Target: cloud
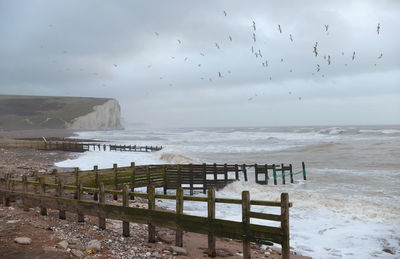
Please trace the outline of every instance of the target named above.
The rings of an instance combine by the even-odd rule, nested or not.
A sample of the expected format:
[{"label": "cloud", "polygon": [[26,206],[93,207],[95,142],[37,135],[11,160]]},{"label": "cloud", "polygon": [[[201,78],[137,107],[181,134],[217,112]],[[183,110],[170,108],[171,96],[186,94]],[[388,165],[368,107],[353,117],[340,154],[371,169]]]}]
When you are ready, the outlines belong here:
[{"label": "cloud", "polygon": [[[127,121],[146,122],[162,126],[170,124],[191,125],[213,125],[224,117],[222,124],[232,125],[259,124],[260,114],[264,113],[275,118],[282,109],[272,109],[270,105],[285,106],[304,111],[303,124],[326,124],[323,107],[316,100],[323,99],[327,106],[336,105],[340,97],[353,99],[342,104],[350,111],[364,106],[359,103],[362,98],[381,101],[383,97],[393,104],[393,110],[377,107],[376,117],[387,119],[386,123],[400,123],[400,111],[389,96],[399,94],[400,44],[398,34],[400,5],[398,1],[336,1],[332,2],[312,1],[203,1],[199,2],[177,1],[129,1],[107,2],[87,1],[4,1],[0,2],[0,33],[2,40],[0,47],[0,93],[115,97],[120,100]],[[357,117],[357,113],[335,114],[333,121],[346,123]],[[287,119],[302,125],[297,112],[286,113]],[[318,42],[318,57],[313,56],[313,45]],[[251,48],[256,52],[261,51],[262,57],[256,57]],[[263,120],[267,125],[274,124],[271,120]],[[376,30],[379,22],[381,27],[379,36]],[[256,31],[251,27],[254,20],[256,24]],[[378,116],[388,112],[391,116]],[[283,29],[281,34],[278,29],[278,24]],[[236,115],[247,117],[239,120]],[[332,62],[328,66],[328,55]],[[377,118],[370,117],[371,123]],[[257,36],[254,43],[253,32]],[[323,25],[328,25],[328,32]]]}]

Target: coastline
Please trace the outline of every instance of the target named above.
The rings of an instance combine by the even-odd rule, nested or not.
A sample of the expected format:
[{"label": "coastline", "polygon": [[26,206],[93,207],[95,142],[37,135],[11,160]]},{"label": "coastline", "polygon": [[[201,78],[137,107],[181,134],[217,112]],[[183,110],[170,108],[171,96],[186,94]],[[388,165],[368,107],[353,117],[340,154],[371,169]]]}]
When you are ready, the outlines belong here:
[{"label": "coastline", "polygon": [[[59,220],[57,216],[57,211],[50,211],[48,216],[40,216],[40,208],[35,208],[26,213],[20,204],[14,203],[9,207],[0,206],[0,218],[1,232],[8,233],[0,237],[0,253],[9,258],[22,258],[34,255],[44,255],[40,258],[67,258],[71,256],[70,252],[64,249],[55,248],[56,244],[63,240],[78,240],[83,248],[91,239],[101,240],[102,246],[100,253],[93,255],[97,258],[107,258],[111,257],[124,258],[172,258],[199,258],[208,257],[204,253],[207,249],[207,236],[193,233],[184,233],[184,246],[189,256],[174,255],[170,250],[170,246],[174,244],[174,230],[159,229],[156,244],[147,243],[147,225],[131,223],[131,233],[137,233],[132,237],[125,238],[121,236],[122,229],[121,222],[113,220],[107,220],[107,229],[101,232],[97,227],[97,217],[86,217],[85,223],[76,223],[76,214],[67,215],[67,221]],[[56,168],[55,163],[72,157],[77,154],[61,151],[46,151],[24,148],[0,148],[2,155],[0,159],[0,171],[17,176],[28,174],[35,170],[42,174],[47,174]],[[35,138],[44,136],[61,138],[74,136],[73,131],[63,131],[55,130],[45,131],[28,130],[30,131],[6,132],[0,132],[0,141],[8,141],[14,138]],[[223,238],[217,238],[217,258],[241,258],[242,242]],[[263,249],[258,245],[253,244],[252,249],[252,258],[280,258],[280,250],[274,247]],[[33,240],[32,245],[24,246],[16,244],[13,239],[18,236],[27,236]],[[146,202],[142,200],[135,200],[129,205],[138,207],[145,206]],[[293,254],[291,258],[311,258]],[[91,255],[85,254],[89,259]]]}]

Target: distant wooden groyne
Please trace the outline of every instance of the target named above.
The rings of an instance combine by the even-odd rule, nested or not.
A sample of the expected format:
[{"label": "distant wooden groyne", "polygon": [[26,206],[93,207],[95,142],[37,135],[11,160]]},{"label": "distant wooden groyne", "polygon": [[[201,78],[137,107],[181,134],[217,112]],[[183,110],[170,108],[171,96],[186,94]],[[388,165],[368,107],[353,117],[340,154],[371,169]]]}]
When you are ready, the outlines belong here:
[{"label": "distant wooden groyne", "polygon": [[[122,191],[109,189],[105,189],[104,184],[100,182],[98,187],[94,188],[85,187],[81,181],[74,185],[66,185],[62,179],[55,183],[46,183],[46,178],[43,176],[32,182],[25,176],[20,179],[11,178],[9,174],[0,178],[0,195],[3,206],[9,206],[11,201],[22,200],[24,209],[28,212],[30,207],[40,207],[40,215],[47,215],[47,209],[59,210],[59,219],[66,219],[66,212],[77,213],[79,222],[85,222],[85,216],[98,217],[98,224],[100,229],[106,229],[106,218],[122,221],[123,236],[130,236],[129,226],[130,222],[148,225],[148,242],[156,243],[156,227],[165,227],[176,231],[175,240],[175,245],[183,247],[183,231],[198,233],[208,235],[208,256],[216,257],[216,237],[222,237],[243,240],[243,259],[251,258],[250,242],[273,245],[272,243],[280,244],[282,248],[282,258],[286,259],[290,258],[289,208],[293,205],[289,202],[289,197],[287,193],[282,193],[280,201],[273,201],[251,200],[249,191],[242,191],[242,199],[216,198],[214,189],[208,189],[208,197],[199,197],[185,196],[183,188],[177,188],[175,195],[156,194],[154,186],[148,186],[147,193],[130,192],[127,185],[123,185]],[[216,219],[216,203],[223,204],[237,204],[242,206],[242,218],[241,222],[220,219]],[[184,201],[207,203],[207,217],[195,216],[184,214]],[[176,211],[162,211],[156,209],[156,199],[168,199],[176,200]],[[255,212],[251,210],[251,205],[274,207],[280,207],[280,214],[274,214]],[[140,197],[148,200],[148,208],[137,208],[129,206],[129,198]],[[280,223],[280,227],[250,223],[252,218],[278,222]],[[107,194],[111,194],[115,197],[122,197],[122,204],[107,204]],[[86,200],[91,194],[96,201]]]},{"label": "distant wooden groyne", "polygon": [[134,152],[153,152],[162,150],[163,146],[150,146],[128,145],[106,144],[95,143],[89,142],[65,141],[18,141],[11,143],[0,143],[0,147],[26,148],[31,148],[41,150],[56,150],[72,152],[84,152],[92,150],[107,151]]}]

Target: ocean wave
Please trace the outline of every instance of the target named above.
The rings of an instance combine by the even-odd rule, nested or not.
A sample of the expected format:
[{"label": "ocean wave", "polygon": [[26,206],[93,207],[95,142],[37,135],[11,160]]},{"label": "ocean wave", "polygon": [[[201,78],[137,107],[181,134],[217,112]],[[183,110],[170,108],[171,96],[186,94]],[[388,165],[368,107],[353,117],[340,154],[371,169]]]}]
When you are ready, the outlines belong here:
[{"label": "ocean wave", "polygon": [[182,155],[176,154],[167,153],[163,153],[160,157],[159,159],[165,161],[169,163],[176,164],[184,164],[193,163],[194,161],[188,157]]}]

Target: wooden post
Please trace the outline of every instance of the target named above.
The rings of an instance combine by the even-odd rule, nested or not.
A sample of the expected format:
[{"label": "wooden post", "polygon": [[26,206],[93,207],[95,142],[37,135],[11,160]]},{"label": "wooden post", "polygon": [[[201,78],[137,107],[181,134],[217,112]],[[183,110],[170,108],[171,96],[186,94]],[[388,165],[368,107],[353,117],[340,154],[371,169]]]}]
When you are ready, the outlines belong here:
[{"label": "wooden post", "polygon": [[239,180],[239,173],[238,166],[239,165],[235,164],[235,179],[238,180]]},{"label": "wooden post", "polygon": [[[128,186],[126,185],[125,184],[123,188],[122,205],[124,207],[129,207]],[[124,237],[128,237],[130,236],[129,229],[129,221],[123,221],[122,224],[123,231],[123,235]]]},{"label": "wooden post", "polygon": [[285,184],[285,175],[284,164],[281,164],[281,168],[282,178],[282,184],[286,185]]},{"label": "wooden post", "polygon": [[[95,176],[95,188],[97,188],[98,190],[99,186],[98,171],[98,166],[96,165],[94,165],[93,169]],[[98,199],[98,193],[96,190],[94,193],[94,198],[93,196],[94,201],[97,201]]]},{"label": "wooden post", "polygon": [[216,190],[217,186],[217,177],[218,179],[217,170],[217,165],[215,162],[213,165],[214,182],[214,187]]},{"label": "wooden post", "polygon": [[[248,230],[248,226],[250,223],[250,219],[249,215],[250,211],[250,195],[248,191],[243,191],[242,194],[242,221],[244,229],[245,234],[247,237]],[[251,257],[250,242],[246,237],[243,241],[243,258],[246,259],[252,258]]]},{"label": "wooden post", "polygon": [[167,179],[166,166],[164,166],[166,165],[162,166],[163,180],[163,192],[166,196],[167,193],[167,190],[168,186]]},{"label": "wooden post", "polygon": [[74,194],[74,199],[77,199],[78,198],[78,194],[79,180],[79,168],[76,167],[74,170],[75,170],[75,184],[77,188],[75,193]]},{"label": "wooden post", "polygon": [[265,182],[267,186],[268,184],[269,179],[268,172],[268,166],[269,165],[265,164]]},{"label": "wooden post", "polygon": [[282,258],[285,259],[289,259],[290,255],[289,234],[289,197],[287,193],[282,193],[281,196],[281,220],[282,240]]},{"label": "wooden post", "polygon": [[190,166],[189,170],[190,176],[189,175],[190,179],[190,196],[193,196],[194,193],[193,188],[193,165],[191,162],[190,165],[188,166]]},{"label": "wooden post", "polygon": [[290,173],[290,182],[293,183],[294,183],[293,175],[292,164],[289,165]]},{"label": "wooden post", "polygon": [[206,193],[207,185],[207,176],[206,165],[205,163],[201,164],[203,165],[202,171],[203,177],[203,191],[204,195]]},{"label": "wooden post", "polygon": [[[40,195],[45,195],[45,181],[44,177],[40,177],[39,179],[40,185]],[[40,207],[40,213],[42,216],[46,216],[47,214],[47,209],[44,207]]]},{"label": "wooden post", "polygon": [[182,184],[182,180],[181,169],[181,165],[177,165],[178,180],[178,188],[181,188]]},{"label": "wooden post", "polygon": [[243,163],[242,168],[244,175],[245,181],[248,181],[247,174],[246,164],[244,164]]},{"label": "wooden post", "polygon": [[25,175],[22,176],[23,184],[23,193],[24,191],[23,207],[24,211],[29,211],[29,207],[27,205],[25,201],[25,196],[27,196],[28,190],[28,185],[27,176]]},{"label": "wooden post", "polygon": [[[62,179],[61,178],[58,182],[57,191],[57,197],[63,197],[64,185],[64,183]],[[59,219],[63,219],[62,220],[66,219],[66,215],[65,210],[59,210]]]},{"label": "wooden post", "polygon": [[53,169],[53,174],[55,178],[55,182],[53,183],[57,184],[58,174],[58,170],[57,169]]},{"label": "wooden post", "polygon": [[[99,188],[99,204],[101,208],[105,203],[104,183],[103,185],[103,183],[100,183]],[[106,227],[106,222],[104,217],[99,216],[99,228],[104,230]]]},{"label": "wooden post", "polygon": [[[215,190],[213,189],[209,189],[208,192],[207,202],[208,204],[208,219],[211,224],[211,222],[214,218],[215,220]],[[216,255],[216,239],[214,235],[208,234],[208,250],[207,252],[209,257],[215,257]]]},{"label": "wooden post", "polygon": [[[118,181],[117,183],[118,177],[117,173],[118,167],[116,163],[113,164],[114,176],[114,184],[115,190],[118,190]],[[118,196],[117,194],[113,194],[113,198],[114,200],[118,200]]]},{"label": "wooden post", "polygon": [[304,180],[306,180],[306,173],[305,164],[306,163],[302,162],[303,177]]},{"label": "wooden post", "polygon": [[[136,173],[135,168],[135,162],[131,162],[132,177],[131,182],[131,191],[134,192],[135,190]],[[134,195],[131,195],[130,198],[132,200],[134,200]]]},{"label": "wooden post", "polygon": [[277,176],[275,164],[273,164],[273,171],[274,185],[277,185]]},{"label": "wooden post", "polygon": [[150,173],[150,169],[148,165],[146,167],[146,172],[147,186],[150,186],[151,184]]},{"label": "wooden post", "polygon": [[[5,176],[5,189],[8,191],[10,191],[9,186],[10,188],[10,183],[9,185],[10,179],[9,180],[10,176],[10,175],[7,173]],[[3,198],[3,206],[6,207],[10,206],[9,201],[9,199],[7,193],[4,193]]]},{"label": "wooden post", "polygon": [[258,165],[256,164],[254,165],[255,175],[255,182],[258,183],[259,182],[258,179]]},{"label": "wooden post", "polygon": [[[151,210],[155,210],[155,189],[153,186],[149,186],[147,187],[148,199],[148,209]],[[150,222],[148,225],[148,242],[151,243],[155,243],[155,237],[156,235],[155,230],[155,226],[153,226]]]},{"label": "wooden post", "polygon": [[225,187],[228,183],[228,176],[227,165],[225,162],[224,167],[224,177]]},{"label": "wooden post", "polygon": [[[84,198],[82,197],[83,195],[83,184],[80,180],[78,187],[78,201],[80,201]],[[78,222],[84,222],[84,217],[83,213],[79,212],[78,213]]]},{"label": "wooden post", "polygon": [[[176,191],[176,212],[178,222],[179,220],[179,216],[183,214],[183,195],[184,193],[182,188],[178,188]],[[178,229],[176,231],[176,240],[175,245],[181,247],[183,246],[183,231]]]}]

